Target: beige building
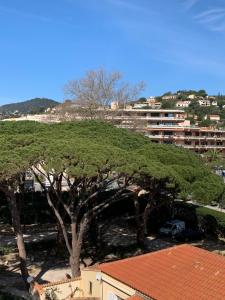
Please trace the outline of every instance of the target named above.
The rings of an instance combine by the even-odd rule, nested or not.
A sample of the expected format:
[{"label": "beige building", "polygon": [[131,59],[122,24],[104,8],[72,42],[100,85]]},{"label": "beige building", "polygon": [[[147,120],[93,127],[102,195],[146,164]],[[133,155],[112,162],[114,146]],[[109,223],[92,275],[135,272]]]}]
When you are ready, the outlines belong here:
[{"label": "beige building", "polygon": [[200,100],[198,100],[199,105],[202,106],[211,106],[211,104],[210,100],[204,99]]},{"label": "beige building", "polygon": [[168,95],[162,96],[162,99],[165,100],[173,100],[177,99],[177,95],[176,94],[174,95],[173,93],[172,95]]},{"label": "beige building", "polygon": [[177,146],[192,150],[196,152],[202,153],[211,149],[216,149],[225,153],[225,131],[211,128],[192,126],[183,127],[181,126],[172,126],[166,128],[162,126],[155,127],[149,128],[145,135],[150,138],[154,142],[164,144],[173,144]]},{"label": "beige building", "polygon": [[219,122],[220,120],[220,115],[209,115],[209,119],[212,121]]},{"label": "beige building", "polygon": [[189,106],[191,102],[192,101],[186,100],[184,101],[177,101],[176,106],[176,107],[185,108],[189,107]]},{"label": "beige building", "polygon": [[[225,130],[221,130],[209,127],[201,127],[190,125],[190,121],[187,119],[187,115],[184,110],[178,109],[173,110],[165,109],[127,109],[125,110],[119,109],[113,117],[113,122],[117,127],[130,129],[142,133],[156,143],[167,144],[173,144],[179,147],[186,148],[201,153],[212,149],[216,149],[225,153]],[[210,115],[211,120],[217,121],[220,116],[214,115]],[[191,116],[195,119],[196,116]]]},{"label": "beige building", "polygon": [[196,95],[192,94],[190,95],[188,95],[188,99],[193,100],[196,98]]}]

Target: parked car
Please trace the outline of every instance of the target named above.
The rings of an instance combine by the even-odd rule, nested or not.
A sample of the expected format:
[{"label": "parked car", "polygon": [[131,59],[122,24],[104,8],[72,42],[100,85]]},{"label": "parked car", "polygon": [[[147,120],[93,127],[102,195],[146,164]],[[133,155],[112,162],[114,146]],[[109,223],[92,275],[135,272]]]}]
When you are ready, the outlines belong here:
[{"label": "parked car", "polygon": [[173,236],[174,239],[181,242],[192,241],[199,240],[203,239],[204,235],[202,231],[197,229],[198,230],[188,229],[184,229],[184,230],[180,232]]},{"label": "parked car", "polygon": [[184,230],[185,230],[185,222],[180,220],[172,220],[167,222],[160,228],[159,233],[160,235],[165,236],[174,236],[180,233]]}]

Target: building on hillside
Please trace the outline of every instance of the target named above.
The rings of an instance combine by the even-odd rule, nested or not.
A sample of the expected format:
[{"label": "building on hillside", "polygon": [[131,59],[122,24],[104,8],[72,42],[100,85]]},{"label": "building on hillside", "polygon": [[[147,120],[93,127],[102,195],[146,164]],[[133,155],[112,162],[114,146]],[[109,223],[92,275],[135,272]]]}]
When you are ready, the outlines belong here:
[{"label": "building on hillside", "polygon": [[206,106],[204,107],[208,106],[211,106],[211,104],[210,100],[204,99],[200,99],[202,100],[198,100],[199,105],[202,106]]},{"label": "building on hillside", "polygon": [[111,101],[111,109],[114,110],[118,109],[119,107],[119,103],[117,101],[113,101],[112,103]]},{"label": "building on hillside", "polygon": [[173,95],[166,95],[162,96],[162,99],[165,100],[173,100],[177,99],[177,95],[175,94],[171,94]]},{"label": "building on hillside", "polygon": [[161,125],[164,126],[172,126],[176,125],[181,122],[185,121],[184,115],[184,111],[177,109],[171,110],[165,109],[118,109],[115,114],[107,116],[108,120],[112,119],[113,123],[118,127],[123,128],[136,129],[140,131],[148,127]]},{"label": "building on hillside", "polygon": [[160,102],[154,102],[156,103],[149,104],[149,107],[152,109],[161,109],[162,105],[162,103]]},{"label": "building on hillside", "polygon": [[147,102],[143,102],[145,103],[134,103],[133,108],[136,109],[141,109],[149,106]]},{"label": "building on hillside", "polygon": [[157,102],[157,99],[155,97],[151,96],[152,97],[147,98],[147,101],[150,105],[153,101],[153,103]]},{"label": "building on hillside", "polygon": [[211,101],[211,105],[213,106],[217,106],[218,104],[216,100],[212,100],[214,101]]},{"label": "building on hillside", "polygon": [[192,101],[186,100],[184,101],[177,101],[176,106],[176,107],[181,108],[185,108],[189,107],[189,106],[191,102]]},{"label": "building on hillside", "polygon": [[[55,289],[57,293],[58,299],[66,299],[83,300],[88,299],[92,300],[96,299],[103,300],[145,300],[149,299],[160,300],[173,300],[177,299],[190,300],[195,300],[199,299],[210,300],[214,299],[221,300],[225,300],[225,290],[224,286],[225,278],[225,258],[217,254],[189,245],[181,245],[138,256],[112,262],[101,264],[95,268],[88,268],[81,271],[81,278],[56,284]],[[51,283],[50,285],[42,286],[38,285],[36,295],[41,295],[38,299],[44,299],[46,288],[54,287]],[[73,296],[69,298],[73,291]],[[34,285],[33,291],[36,290]],[[68,298],[64,297],[68,294]]]},{"label": "building on hillside", "polygon": [[193,100],[196,98],[196,95],[192,94],[190,95],[188,95],[188,99]]},{"label": "building on hillside", "polygon": [[[108,119],[112,118],[113,124],[120,128],[126,128],[140,132],[150,138],[152,142],[163,144],[173,144],[179,147],[190,149],[196,152],[202,153],[212,149],[216,149],[225,153],[225,130],[221,130],[209,127],[190,126],[190,121],[185,118],[189,117],[183,110],[177,109],[172,110],[164,109],[128,109],[124,110],[120,109],[112,116],[108,115]],[[218,115],[210,118],[218,119]],[[197,116],[191,116],[195,119]]]},{"label": "building on hillside", "polygon": [[225,153],[225,130],[219,130],[211,128],[204,127],[190,126],[183,126],[182,127],[180,123],[179,126],[172,126],[166,128],[162,126],[157,126],[149,128],[145,131],[145,135],[151,139],[154,142],[162,144],[173,144],[177,146],[192,150],[199,153],[203,153],[211,149],[216,149],[224,153]]},{"label": "building on hillside", "polygon": [[148,106],[153,109],[160,109],[162,105],[162,103],[158,101],[157,100],[156,98],[152,97],[151,97],[147,99]]},{"label": "building on hillside", "polygon": [[219,122],[220,120],[220,115],[215,114],[213,115],[209,115],[208,118],[212,121]]}]

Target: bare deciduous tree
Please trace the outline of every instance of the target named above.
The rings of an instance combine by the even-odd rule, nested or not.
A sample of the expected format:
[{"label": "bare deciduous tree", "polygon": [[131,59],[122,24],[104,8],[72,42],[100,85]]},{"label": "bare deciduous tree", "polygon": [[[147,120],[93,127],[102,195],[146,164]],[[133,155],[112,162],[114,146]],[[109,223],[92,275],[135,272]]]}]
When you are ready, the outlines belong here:
[{"label": "bare deciduous tree", "polygon": [[90,116],[96,116],[96,111],[98,110],[100,115],[101,115],[100,111],[110,106],[111,102],[116,101],[122,108],[130,101],[136,99],[140,92],[144,90],[145,84],[143,82],[133,85],[123,81],[123,77],[122,73],[116,71],[114,72],[108,72],[103,68],[87,72],[83,78],[69,81],[66,85],[64,89],[66,95],[70,96],[77,104],[88,112],[89,112]]}]

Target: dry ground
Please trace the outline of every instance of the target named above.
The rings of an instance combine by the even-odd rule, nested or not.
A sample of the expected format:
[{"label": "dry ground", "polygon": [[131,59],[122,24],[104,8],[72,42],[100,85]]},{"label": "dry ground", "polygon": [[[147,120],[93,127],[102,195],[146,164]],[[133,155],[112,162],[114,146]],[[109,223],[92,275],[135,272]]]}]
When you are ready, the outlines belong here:
[{"label": "dry ground", "polygon": [[[70,270],[67,259],[61,259],[57,258],[53,255],[49,255],[49,251],[45,249],[44,250],[34,246],[30,254],[29,252],[28,265],[30,274],[40,282],[50,282],[65,279],[66,272],[70,274]],[[12,247],[9,254],[0,256],[0,288],[3,287],[10,286],[10,288],[15,288],[22,291],[25,288],[19,274],[19,270],[18,259],[16,249],[13,245],[15,245],[15,240],[11,229],[7,226],[0,226],[0,234],[1,248],[3,246],[11,245]],[[136,255],[141,253],[135,246],[135,233],[126,227],[121,226],[119,227],[113,224],[108,229],[103,236],[104,242],[110,246],[130,246],[130,250],[134,245],[133,252],[131,249],[128,255]],[[31,226],[25,230],[27,231],[24,239],[28,242],[39,243],[45,240],[53,239],[55,235],[54,227],[46,227],[40,228]],[[152,236],[146,238],[146,251],[149,252],[158,250],[175,245],[176,243],[167,238],[164,239]],[[219,239],[221,240],[205,240],[193,243],[192,244],[225,256],[225,240]],[[100,262],[118,258],[113,252],[104,257]],[[92,259],[89,257],[83,260],[87,266],[93,263]],[[7,242],[5,245],[3,241]]]}]

